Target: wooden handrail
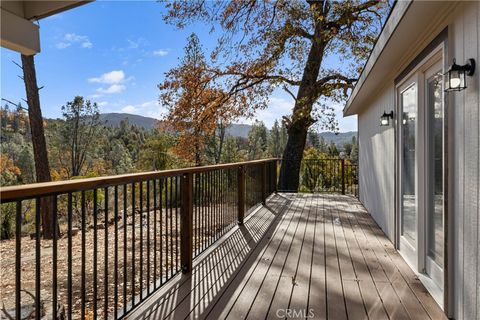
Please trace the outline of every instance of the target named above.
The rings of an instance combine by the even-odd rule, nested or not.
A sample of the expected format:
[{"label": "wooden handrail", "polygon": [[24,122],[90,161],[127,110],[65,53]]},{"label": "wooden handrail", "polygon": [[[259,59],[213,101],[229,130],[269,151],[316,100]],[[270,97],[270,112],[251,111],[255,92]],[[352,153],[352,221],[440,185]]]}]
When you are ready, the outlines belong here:
[{"label": "wooden handrail", "polygon": [[14,186],[0,187],[0,199],[1,203],[55,194],[81,191],[136,182],[165,177],[178,176],[193,173],[199,173],[216,170],[224,169],[237,168],[241,166],[245,167],[278,160],[277,158],[269,158],[260,160],[214,165],[157,171],[145,172],[129,174],[79,179],[73,180],[38,183]]}]

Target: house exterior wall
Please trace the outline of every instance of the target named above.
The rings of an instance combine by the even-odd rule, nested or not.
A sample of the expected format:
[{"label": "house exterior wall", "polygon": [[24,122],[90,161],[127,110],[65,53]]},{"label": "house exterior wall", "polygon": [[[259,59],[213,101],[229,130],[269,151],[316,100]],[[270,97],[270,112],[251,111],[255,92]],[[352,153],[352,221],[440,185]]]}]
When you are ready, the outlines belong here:
[{"label": "house exterior wall", "polygon": [[476,59],[477,67],[474,76],[467,79],[468,88],[464,91],[450,94],[450,111],[452,127],[450,131],[452,141],[450,158],[451,164],[450,174],[452,202],[450,209],[454,224],[453,237],[454,241],[452,251],[454,266],[453,270],[454,280],[454,307],[456,319],[480,319],[480,218],[480,207],[479,203],[480,193],[479,177],[480,167],[480,144],[479,140],[480,112],[479,94],[480,88],[480,54],[480,2],[466,2],[458,6],[452,15],[449,27],[449,57],[463,63],[468,58]]},{"label": "house exterior wall", "polygon": [[359,130],[358,134],[359,152],[359,192],[360,200],[371,215],[392,242],[394,239],[394,181],[393,177],[394,171],[394,131],[393,126],[383,127],[379,125],[379,120],[384,111],[390,112],[393,108],[393,82],[392,85],[384,88],[364,111],[358,115],[358,126]]},{"label": "house exterior wall", "polygon": [[[460,2],[445,16],[432,22],[432,28],[428,32],[431,36],[419,33],[418,39],[424,39],[419,42],[412,39],[418,53],[442,30],[448,26],[448,45],[446,55],[446,64],[451,64],[454,57],[460,65],[468,58],[474,58],[477,64],[475,75],[467,78],[468,89],[446,94],[447,113],[448,165],[448,218],[450,243],[449,260],[449,285],[450,289],[449,308],[449,316],[456,319],[480,319],[480,153],[480,1],[471,2]],[[406,65],[402,66],[391,66],[395,71],[391,78],[384,79],[386,84],[384,88],[370,94],[373,96],[358,115],[359,141],[359,176],[360,200],[389,238],[393,241],[395,232],[394,214],[394,170],[395,166],[394,153],[394,127],[379,127],[379,118],[383,111],[394,110],[394,79]],[[408,64],[415,56],[413,48],[406,48],[405,60]]]}]

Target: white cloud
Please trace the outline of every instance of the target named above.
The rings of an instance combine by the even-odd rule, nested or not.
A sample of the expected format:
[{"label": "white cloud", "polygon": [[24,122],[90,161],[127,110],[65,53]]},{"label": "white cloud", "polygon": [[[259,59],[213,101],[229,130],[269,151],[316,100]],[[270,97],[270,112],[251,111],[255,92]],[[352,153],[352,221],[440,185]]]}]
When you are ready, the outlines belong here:
[{"label": "white cloud", "polygon": [[98,94],[113,94],[122,92],[126,90],[126,87],[124,83],[129,81],[133,79],[133,77],[126,78],[123,70],[113,70],[113,71],[105,73],[97,77],[89,78],[87,82],[95,83],[99,83],[107,85],[106,87],[100,87],[96,89],[97,97],[102,96]]},{"label": "white cloud", "polygon": [[133,113],[137,111],[137,108],[135,106],[131,105],[128,105],[124,107],[120,110],[123,112],[128,113]]},{"label": "white cloud", "polygon": [[92,48],[93,46],[93,45],[89,40],[84,42],[83,42],[81,46],[83,47],[81,48]]},{"label": "white cloud", "polygon": [[92,48],[93,44],[88,37],[89,36],[82,35],[78,35],[74,33],[66,33],[60,42],[55,45],[59,49],[64,49],[69,47],[74,44],[78,44],[83,48]]},{"label": "white cloud", "polygon": [[125,85],[119,84],[113,84],[106,88],[101,87],[97,89],[97,92],[105,94],[111,94],[123,92],[126,88]]},{"label": "white cloud", "polygon": [[147,40],[141,37],[135,40],[127,39],[128,45],[127,49],[137,49],[142,46],[144,46],[148,44]]},{"label": "white cloud", "polygon": [[57,49],[64,49],[69,47],[70,45],[71,47],[71,43],[61,42],[59,43],[57,43],[56,46]]},{"label": "white cloud", "polygon": [[115,84],[122,83],[125,79],[125,73],[121,70],[113,70],[115,71],[108,72],[101,75],[101,76],[88,79],[89,82],[96,83],[111,84]]},{"label": "white cloud", "polygon": [[108,102],[104,101],[100,101],[102,102],[98,102],[97,104],[99,107],[103,107],[108,105]]},{"label": "white cloud", "polygon": [[120,112],[136,114],[140,115],[154,118],[161,119],[165,113],[166,109],[162,108],[157,100],[152,100],[141,103],[125,105],[119,109]]},{"label": "white cloud", "polygon": [[275,120],[281,121],[282,117],[291,114],[294,104],[293,100],[288,100],[281,97],[277,97],[273,96],[275,97],[270,97],[268,106],[266,109],[258,110],[255,115],[252,119],[240,119],[241,122],[252,123],[256,120],[263,121],[268,128],[272,127]]},{"label": "white cloud", "polygon": [[162,57],[168,55],[169,51],[170,50],[164,49],[159,49],[155,51],[154,50],[153,55]]}]

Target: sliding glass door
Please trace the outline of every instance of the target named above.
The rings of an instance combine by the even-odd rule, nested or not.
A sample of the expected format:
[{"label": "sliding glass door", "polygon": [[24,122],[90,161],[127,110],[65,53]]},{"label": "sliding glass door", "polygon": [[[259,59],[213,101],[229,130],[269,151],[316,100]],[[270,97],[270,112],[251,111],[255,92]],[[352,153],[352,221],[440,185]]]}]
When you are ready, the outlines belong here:
[{"label": "sliding glass door", "polygon": [[398,203],[398,218],[399,250],[403,257],[418,274],[420,278],[427,288],[441,305],[443,296],[444,244],[444,139],[444,98],[441,55],[437,55],[418,67],[410,76],[397,86],[397,151],[399,167],[397,195]]}]

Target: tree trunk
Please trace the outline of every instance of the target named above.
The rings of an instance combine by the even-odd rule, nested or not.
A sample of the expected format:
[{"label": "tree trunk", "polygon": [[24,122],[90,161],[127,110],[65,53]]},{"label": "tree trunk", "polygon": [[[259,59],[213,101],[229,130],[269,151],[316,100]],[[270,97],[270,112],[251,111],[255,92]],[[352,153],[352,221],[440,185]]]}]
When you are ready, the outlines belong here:
[{"label": "tree trunk", "polygon": [[[44,132],[43,119],[40,107],[39,91],[36,78],[36,74],[34,60],[34,56],[21,55],[23,74],[27,98],[29,121],[30,125],[34,157],[36,177],[36,182],[50,182],[51,178],[45,136]],[[52,203],[51,198],[42,198],[41,203],[42,230],[44,239],[52,239],[54,235]],[[59,233],[57,228],[57,235]]]},{"label": "tree trunk", "polygon": [[298,192],[300,169],[308,128],[300,126],[301,127],[293,128],[288,132],[288,140],[284,152],[281,165],[279,186],[279,190],[283,191],[294,192]]},{"label": "tree trunk", "polygon": [[[299,187],[299,180],[300,168],[306,141],[308,129],[314,122],[311,116],[312,109],[317,97],[315,87],[322,63],[325,47],[325,43],[322,39],[323,26],[321,21],[315,26],[315,30],[306,64],[304,69],[301,83],[299,87],[294,108],[292,113],[291,122],[288,126],[288,140],[283,155],[278,189],[282,191],[297,192]],[[311,9],[321,11],[321,6],[314,2]]]}]

